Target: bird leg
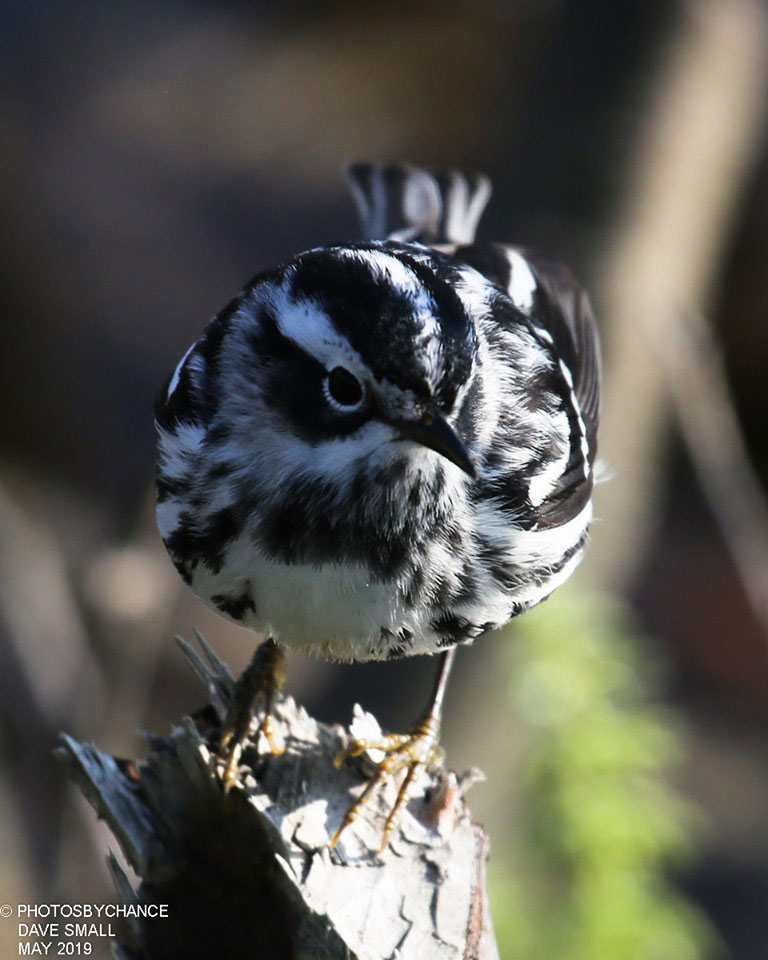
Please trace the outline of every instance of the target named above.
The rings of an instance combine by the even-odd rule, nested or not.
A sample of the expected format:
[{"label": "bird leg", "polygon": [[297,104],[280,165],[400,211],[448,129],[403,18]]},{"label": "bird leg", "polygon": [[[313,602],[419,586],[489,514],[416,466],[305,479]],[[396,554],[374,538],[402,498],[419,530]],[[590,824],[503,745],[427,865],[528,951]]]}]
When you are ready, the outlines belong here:
[{"label": "bird leg", "polygon": [[455,654],[455,647],[443,653],[438,674],[428,708],[422,719],[409,734],[390,734],[374,739],[355,739],[333,760],[337,770],[348,757],[356,757],[372,750],[382,751],[386,755],[377,765],[375,772],[359,797],[348,809],[341,824],[332,837],[329,845],[335,848],[343,831],[355,821],[361,809],[379,785],[402,770],[406,771],[394,804],[385,822],[379,853],[385,850],[400,813],[408,798],[409,787],[419,769],[443,761],[443,752],[439,742],[442,707],[445,690]]},{"label": "bird leg", "polygon": [[285,653],[283,647],[270,637],[258,646],[249,665],[236,682],[220,734],[219,749],[225,763],[223,778],[224,791],[228,792],[236,781],[240,758],[249,736],[251,721],[256,711],[256,705],[259,698],[263,698],[263,716],[256,731],[254,739],[258,744],[259,736],[263,734],[273,755],[281,755],[285,748],[275,737],[272,714],[274,704],[285,683]]}]

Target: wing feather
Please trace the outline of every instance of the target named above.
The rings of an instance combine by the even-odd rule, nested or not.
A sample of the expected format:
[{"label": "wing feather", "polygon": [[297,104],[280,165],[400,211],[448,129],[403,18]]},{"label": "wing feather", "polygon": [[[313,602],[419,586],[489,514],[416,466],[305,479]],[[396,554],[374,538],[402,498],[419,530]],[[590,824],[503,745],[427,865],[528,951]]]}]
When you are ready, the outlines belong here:
[{"label": "wing feather", "polygon": [[580,513],[589,501],[593,484],[593,470],[597,453],[601,368],[598,334],[589,297],[566,266],[536,253],[498,243],[483,243],[457,247],[452,253],[456,258],[471,265],[507,294],[519,311],[520,322],[525,323],[537,334],[544,349],[550,352],[555,362],[553,375],[557,381],[571,426],[570,451],[562,472],[542,502],[531,506],[531,520],[539,530],[562,525]]}]

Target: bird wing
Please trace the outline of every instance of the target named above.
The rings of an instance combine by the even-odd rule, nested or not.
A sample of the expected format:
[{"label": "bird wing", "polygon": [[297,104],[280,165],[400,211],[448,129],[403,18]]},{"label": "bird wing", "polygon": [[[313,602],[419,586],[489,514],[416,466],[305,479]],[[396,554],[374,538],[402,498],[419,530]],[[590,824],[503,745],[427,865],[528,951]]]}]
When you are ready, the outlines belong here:
[{"label": "bird wing", "polygon": [[517,251],[531,269],[536,285],[528,315],[534,328],[545,332],[551,339],[560,374],[565,381],[566,402],[572,424],[570,456],[556,486],[544,502],[537,507],[537,528],[541,529],[560,525],[577,515],[587,503],[591,496],[597,447],[601,369],[598,333],[589,297],[567,267],[560,263],[533,252]]},{"label": "bird wing", "polygon": [[571,424],[571,447],[567,464],[545,501],[533,507],[531,518],[539,529],[561,525],[578,514],[591,496],[597,448],[601,371],[599,338],[589,297],[567,267],[540,254],[498,243],[483,243],[456,247],[452,255],[476,269],[506,293],[518,309],[520,322],[526,323],[555,360],[554,376]]},{"label": "bird wing", "polygon": [[601,371],[600,350],[598,332],[589,296],[565,265],[534,253],[526,252],[525,257],[537,280],[537,290],[531,314],[532,322],[550,332],[557,354],[566,365],[573,379],[573,389],[586,429],[589,448],[588,458],[590,466],[594,465],[597,449],[596,437],[599,418]]}]

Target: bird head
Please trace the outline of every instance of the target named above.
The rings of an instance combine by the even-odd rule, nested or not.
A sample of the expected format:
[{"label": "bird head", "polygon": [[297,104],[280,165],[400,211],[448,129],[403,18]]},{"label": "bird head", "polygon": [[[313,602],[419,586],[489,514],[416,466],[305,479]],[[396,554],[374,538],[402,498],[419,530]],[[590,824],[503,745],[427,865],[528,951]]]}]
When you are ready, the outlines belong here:
[{"label": "bird head", "polygon": [[456,289],[456,277],[440,276],[450,269],[447,259],[419,245],[388,243],[329,247],[308,252],[254,280],[228,311],[226,336],[222,339],[218,368],[228,385],[226,395],[219,390],[220,413],[229,425],[239,425],[240,441],[248,444],[277,471],[325,473],[336,478],[353,469],[376,468],[401,459],[425,469],[441,460],[474,477],[469,419],[461,414],[477,368],[477,338],[474,318]]}]

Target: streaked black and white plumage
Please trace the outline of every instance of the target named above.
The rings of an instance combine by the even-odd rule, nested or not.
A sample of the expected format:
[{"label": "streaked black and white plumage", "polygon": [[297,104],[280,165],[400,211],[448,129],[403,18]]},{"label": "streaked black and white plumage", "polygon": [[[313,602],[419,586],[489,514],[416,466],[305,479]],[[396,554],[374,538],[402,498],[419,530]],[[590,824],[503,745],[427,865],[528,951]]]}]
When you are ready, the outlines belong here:
[{"label": "streaked black and white plumage", "polygon": [[564,267],[540,256],[498,243],[473,243],[475,227],[491,190],[487,179],[454,173],[441,177],[403,166],[357,165],[349,175],[369,240],[315,248],[255,277],[213,321],[182,358],[157,401],[157,519],[162,538],[179,572],[199,597],[226,617],[304,652],[347,661],[430,653],[471,641],[540,602],[569,577],[581,558],[589,528],[598,417],[599,353],[588,297]]}]

